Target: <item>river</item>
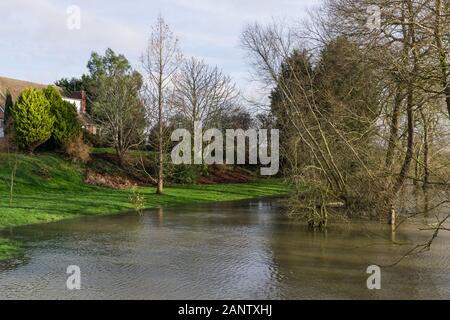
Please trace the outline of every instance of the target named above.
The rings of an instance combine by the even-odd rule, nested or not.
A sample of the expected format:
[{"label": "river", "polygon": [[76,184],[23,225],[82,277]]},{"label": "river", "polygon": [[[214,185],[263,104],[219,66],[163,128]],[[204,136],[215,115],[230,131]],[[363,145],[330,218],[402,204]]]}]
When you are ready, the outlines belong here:
[{"label": "river", "polygon": [[[415,244],[426,241],[430,234],[419,230],[420,222],[406,224],[397,231],[394,240],[385,225],[375,222],[365,222],[333,224],[326,232],[311,232],[302,223],[285,217],[279,198],[149,210],[142,215],[129,213],[111,216],[82,218],[52,223],[15,228],[1,235],[22,241],[26,244],[25,256],[17,261],[0,264],[0,299],[446,299],[450,298],[450,232],[443,232],[435,242],[431,251],[405,259],[395,266],[387,266],[396,261]],[[369,276],[366,272],[369,265],[381,265],[381,290],[368,290],[366,281]],[[69,276],[66,272],[69,265],[79,266],[81,273],[81,290],[67,290],[66,281]]]}]

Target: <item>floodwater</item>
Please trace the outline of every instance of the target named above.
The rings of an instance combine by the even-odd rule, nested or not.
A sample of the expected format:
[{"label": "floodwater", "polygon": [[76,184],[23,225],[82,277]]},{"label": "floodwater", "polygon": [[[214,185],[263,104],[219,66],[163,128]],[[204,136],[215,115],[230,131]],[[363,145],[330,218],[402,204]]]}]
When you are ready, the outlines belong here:
[{"label": "floodwater", "polygon": [[[395,266],[388,266],[396,261],[415,244],[426,242],[431,233],[418,230],[421,222],[405,225],[392,237],[386,226],[377,222],[363,222],[334,225],[325,232],[312,232],[302,224],[286,217],[277,198],[207,205],[150,210],[141,215],[130,213],[115,216],[83,218],[53,223],[15,228],[0,235],[25,242],[26,252],[20,260],[0,264],[0,299],[446,299],[450,298],[450,232],[442,232],[434,244],[431,251],[405,259]],[[381,265],[381,290],[369,290],[366,283],[369,276],[366,272],[369,265]],[[67,290],[66,283],[68,278],[67,269],[71,265],[80,266],[81,290]]]}]

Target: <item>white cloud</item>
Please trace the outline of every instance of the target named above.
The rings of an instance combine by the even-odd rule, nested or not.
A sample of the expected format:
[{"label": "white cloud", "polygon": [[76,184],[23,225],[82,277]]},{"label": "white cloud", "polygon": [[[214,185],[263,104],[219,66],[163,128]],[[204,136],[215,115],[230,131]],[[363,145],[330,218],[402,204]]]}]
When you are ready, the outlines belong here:
[{"label": "white cloud", "polygon": [[[256,20],[265,22],[275,16],[297,18],[304,14],[306,6],[317,4],[319,0],[147,0],[122,1],[100,0],[1,0],[0,7],[2,18],[0,33],[0,59],[3,75],[40,82],[49,83],[61,77],[79,76],[84,72],[91,51],[103,51],[108,47],[126,55],[137,67],[139,56],[145,47],[150,28],[159,12],[164,16],[180,39],[182,48],[186,55],[195,55],[212,64],[216,64],[226,72],[233,76],[243,91],[253,90],[252,84],[248,84],[244,56],[239,46],[239,36],[245,24]],[[69,5],[78,5],[81,9],[81,30],[71,30],[66,27],[67,14],[66,10]]]}]

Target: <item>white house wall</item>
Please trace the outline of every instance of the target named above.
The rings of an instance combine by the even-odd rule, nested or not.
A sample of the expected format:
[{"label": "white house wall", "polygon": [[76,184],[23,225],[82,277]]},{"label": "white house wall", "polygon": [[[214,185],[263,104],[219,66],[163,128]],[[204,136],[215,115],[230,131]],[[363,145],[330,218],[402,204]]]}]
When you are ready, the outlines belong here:
[{"label": "white house wall", "polygon": [[63,100],[64,100],[71,103],[75,105],[76,108],[78,113],[80,113],[81,109],[81,100],[68,98],[64,97],[63,96]]}]

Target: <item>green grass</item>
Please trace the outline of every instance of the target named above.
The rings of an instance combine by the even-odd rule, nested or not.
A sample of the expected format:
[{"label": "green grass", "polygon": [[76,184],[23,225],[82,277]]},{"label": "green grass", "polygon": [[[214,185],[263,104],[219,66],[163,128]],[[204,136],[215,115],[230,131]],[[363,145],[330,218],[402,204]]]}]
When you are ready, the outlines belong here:
[{"label": "green grass", "polygon": [[[129,200],[130,190],[117,190],[87,185],[83,181],[83,168],[66,161],[55,155],[45,155],[33,156],[18,154],[17,159],[18,167],[14,183],[13,197],[10,204],[10,187],[11,168],[15,160],[14,155],[0,154],[0,229],[8,227],[55,221],[83,216],[114,214],[135,209]],[[279,179],[269,179],[243,184],[209,185],[195,185],[166,187],[164,195],[156,195],[153,187],[139,188],[139,193],[145,197],[145,208],[152,208],[162,206],[184,205],[222,201],[246,199],[265,196],[274,196],[286,193],[286,189]],[[9,244],[5,243],[5,249]]]},{"label": "green grass", "polygon": [[0,238],[0,260],[7,260],[16,257],[22,253],[23,251],[22,246],[19,242],[10,240],[8,239],[4,239]]}]

